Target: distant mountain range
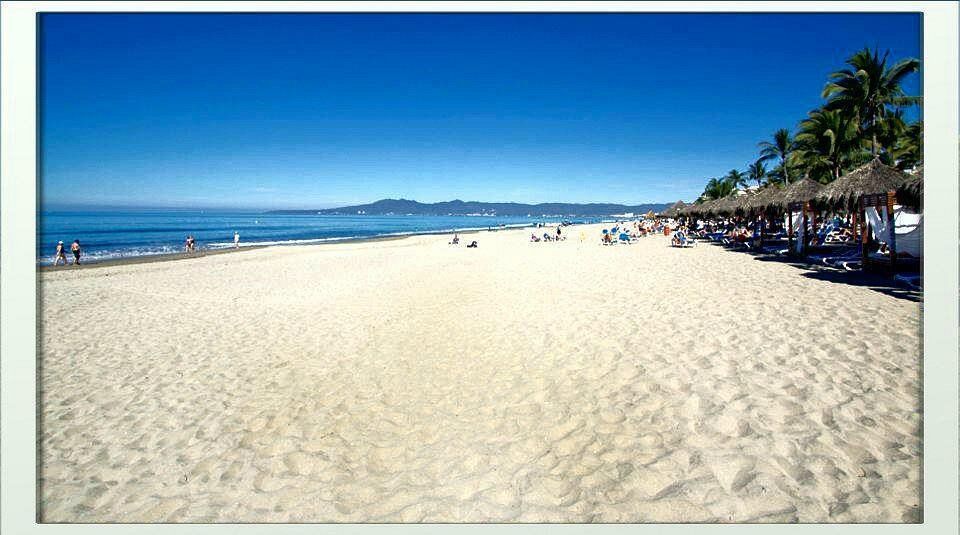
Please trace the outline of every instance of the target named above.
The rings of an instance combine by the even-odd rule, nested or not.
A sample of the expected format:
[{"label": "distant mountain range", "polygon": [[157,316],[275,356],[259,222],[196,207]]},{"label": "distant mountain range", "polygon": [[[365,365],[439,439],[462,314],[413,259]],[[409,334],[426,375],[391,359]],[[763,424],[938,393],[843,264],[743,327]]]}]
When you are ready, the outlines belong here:
[{"label": "distant mountain range", "polygon": [[628,205],[608,203],[595,203],[583,204],[561,203],[526,204],[518,203],[492,203],[456,200],[436,203],[421,203],[416,201],[403,199],[384,199],[369,204],[316,210],[277,210],[269,212],[275,214],[364,215],[423,215],[444,216],[449,215],[528,216],[569,216],[573,217],[592,216],[607,216],[630,213],[641,214],[650,211],[659,213],[674,203],[653,203],[634,205]]}]

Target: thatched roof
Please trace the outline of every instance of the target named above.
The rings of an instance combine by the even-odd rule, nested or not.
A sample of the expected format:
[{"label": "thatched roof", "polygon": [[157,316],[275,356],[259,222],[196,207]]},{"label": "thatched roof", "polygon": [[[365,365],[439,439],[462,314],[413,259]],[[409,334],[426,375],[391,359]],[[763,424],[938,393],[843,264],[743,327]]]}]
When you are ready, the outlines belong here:
[{"label": "thatched roof", "polygon": [[748,205],[748,208],[754,210],[762,210],[770,206],[774,206],[777,199],[782,193],[782,188],[774,184],[768,184],[750,197]]},{"label": "thatched roof", "polygon": [[661,214],[670,217],[676,217],[682,213],[681,210],[685,207],[685,203],[681,200],[678,201],[663,211]]},{"label": "thatched roof", "polygon": [[896,169],[882,163],[876,158],[870,162],[846,174],[824,187],[816,198],[834,204],[845,204],[850,205],[856,202],[864,195],[884,193],[899,188],[909,181],[910,176]]},{"label": "thatched roof", "polygon": [[714,200],[708,200],[698,204],[689,205],[684,208],[684,213],[689,214],[699,214],[704,215],[710,213],[712,206],[718,201]]},{"label": "thatched roof", "polygon": [[804,202],[809,201],[817,197],[822,191],[824,187],[819,183],[809,178],[804,178],[800,180],[792,183],[779,191],[779,195],[771,200],[770,205],[779,206],[785,206],[793,202]]},{"label": "thatched roof", "polygon": [[710,207],[709,213],[714,214],[726,214],[730,213],[734,210],[733,199],[729,194],[728,196],[714,200]]},{"label": "thatched roof", "polygon": [[752,198],[757,194],[751,193],[734,194],[729,202],[729,205],[732,212],[748,212],[751,207]]}]

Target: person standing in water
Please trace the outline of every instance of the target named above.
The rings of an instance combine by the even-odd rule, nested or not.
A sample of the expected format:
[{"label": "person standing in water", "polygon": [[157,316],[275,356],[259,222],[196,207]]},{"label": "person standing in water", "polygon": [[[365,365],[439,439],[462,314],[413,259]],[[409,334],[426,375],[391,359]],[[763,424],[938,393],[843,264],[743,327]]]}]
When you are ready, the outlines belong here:
[{"label": "person standing in water", "polygon": [[236,230],[233,238],[235,246],[235,248],[238,248],[239,246],[240,235],[239,234]]},{"label": "person standing in water", "polygon": [[72,252],[74,256],[74,265],[80,265],[80,259],[82,252],[79,240],[77,239],[72,243],[71,248]]},{"label": "person standing in water", "polygon": [[67,260],[65,254],[65,250],[62,239],[60,242],[59,240],[56,249],[54,263],[53,265],[56,266],[60,264],[58,263],[62,260],[64,265],[67,265]]}]

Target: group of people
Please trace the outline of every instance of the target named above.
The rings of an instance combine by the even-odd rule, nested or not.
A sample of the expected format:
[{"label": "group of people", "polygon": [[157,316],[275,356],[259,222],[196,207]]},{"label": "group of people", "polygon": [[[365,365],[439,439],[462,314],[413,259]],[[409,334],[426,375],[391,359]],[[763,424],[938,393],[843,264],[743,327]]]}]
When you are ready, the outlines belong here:
[{"label": "group of people", "polygon": [[[192,235],[188,235],[185,242],[185,252],[191,253],[195,251],[196,247],[196,243],[194,238]],[[235,248],[239,247],[240,236],[238,232],[235,231],[233,238]]]},{"label": "group of people", "polygon": [[[64,265],[67,265],[67,259],[65,251],[64,243],[62,240],[57,243],[54,261],[53,265],[56,266],[62,261]],[[74,258],[73,265],[80,265],[80,261],[82,254],[82,250],[79,239],[77,239],[71,244],[70,248]]]},{"label": "group of people", "polygon": [[612,229],[603,229],[601,239],[602,245],[610,245],[620,242],[629,243],[631,240],[641,238],[653,234],[663,232],[668,234],[670,228],[666,221],[658,219],[646,219],[642,220],[635,220],[628,224],[623,221],[618,221]]},{"label": "group of people", "polygon": [[[537,236],[536,233],[531,233],[530,240],[532,242],[545,242],[560,241],[566,239],[562,234],[562,225],[558,225],[554,236],[547,232],[543,232],[542,238]],[[538,228],[541,226],[538,224]]]},{"label": "group of people", "polygon": [[[745,218],[720,218],[708,220],[689,220],[689,235],[697,238],[714,239],[718,238],[726,243],[732,242],[755,246],[759,245],[761,234],[760,228],[763,224],[763,235],[770,237],[785,236],[789,230],[787,225],[782,221],[775,219],[764,222],[758,220]],[[796,228],[803,225],[801,221],[792,229],[795,236],[802,234],[811,245],[822,245],[832,243],[852,243],[855,239],[855,234],[850,221],[834,216],[814,222],[812,218],[807,220],[805,229]]]},{"label": "group of people", "polygon": [[[454,237],[452,239],[449,243],[451,245],[459,245],[460,242],[459,235],[455,233]],[[468,248],[477,248],[478,246],[477,242],[475,239],[465,246]]]},{"label": "group of people", "polygon": [[[63,265],[67,265],[66,249],[62,240],[57,242],[53,263],[54,266],[59,266],[62,260]],[[73,265],[79,265],[82,254],[82,250],[79,238],[71,244],[70,249],[74,258]],[[185,240],[184,251],[190,253],[196,251],[196,240],[192,235],[188,235]],[[235,232],[233,238],[235,248],[239,248],[240,234]]]}]

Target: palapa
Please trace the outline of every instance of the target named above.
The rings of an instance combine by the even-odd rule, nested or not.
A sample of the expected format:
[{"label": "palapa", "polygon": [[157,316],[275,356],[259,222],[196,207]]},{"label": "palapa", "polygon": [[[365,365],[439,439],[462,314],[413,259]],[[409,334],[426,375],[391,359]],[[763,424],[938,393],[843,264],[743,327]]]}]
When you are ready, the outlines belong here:
[{"label": "palapa", "polygon": [[662,214],[668,217],[675,217],[679,216],[682,212],[680,211],[685,207],[685,203],[681,200],[678,201],[663,211]]},{"label": "palapa", "polygon": [[704,215],[708,213],[710,203],[712,203],[712,200],[707,200],[705,201],[685,206],[682,212],[686,215],[690,215],[695,214],[700,215]]},{"label": "palapa", "polygon": [[821,184],[807,177],[795,182],[786,187],[781,189],[779,194],[771,200],[770,205],[783,207],[795,202],[806,202],[817,198],[824,188]]},{"label": "palapa", "polygon": [[864,195],[879,194],[898,189],[906,184],[912,178],[905,173],[880,162],[879,158],[874,158],[872,161],[844,175],[827,185],[817,194],[816,198],[834,205],[854,206]]},{"label": "palapa", "polygon": [[776,199],[781,195],[783,189],[774,184],[768,184],[750,197],[748,204],[748,209],[756,211],[761,211],[771,206],[775,206]]}]

